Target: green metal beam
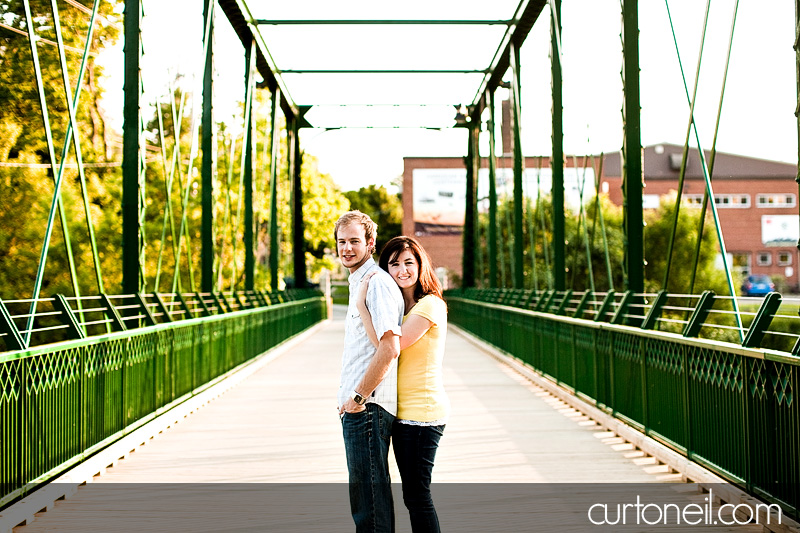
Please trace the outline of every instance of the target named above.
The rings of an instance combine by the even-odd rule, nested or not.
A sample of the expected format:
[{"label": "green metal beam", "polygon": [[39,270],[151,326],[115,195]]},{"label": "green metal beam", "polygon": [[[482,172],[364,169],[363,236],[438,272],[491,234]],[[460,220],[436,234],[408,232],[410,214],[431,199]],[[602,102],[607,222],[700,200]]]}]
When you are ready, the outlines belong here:
[{"label": "green metal beam", "polygon": [[244,129],[250,134],[245,134],[243,179],[244,183],[244,237],[245,259],[244,271],[245,281],[245,290],[254,290],[255,268],[254,238],[253,187],[253,156],[254,146],[253,137],[255,130],[253,112],[252,84],[253,80],[255,52],[255,42],[245,50],[245,103],[249,106],[244,113],[245,119]]},{"label": "green metal beam", "polygon": [[477,178],[474,161],[478,157],[476,140],[479,133],[479,121],[472,121],[468,127],[468,151],[465,159],[466,173],[466,189],[465,212],[463,235],[462,288],[475,287],[476,276],[475,269],[475,254],[477,221],[475,215],[477,203]]},{"label": "green metal beam", "polygon": [[494,91],[489,91],[489,148],[489,204],[488,239],[489,287],[494,288],[498,287],[497,254],[497,202],[496,179],[495,128],[495,96]]},{"label": "green metal beam", "polygon": [[139,201],[140,127],[141,123],[140,92],[141,81],[140,76],[141,47],[140,38],[141,16],[141,0],[125,0],[124,21],[124,85],[122,177],[123,182],[122,201],[122,284],[123,292],[127,294],[137,293],[143,285],[139,264],[140,248],[139,215],[140,205]]},{"label": "green metal beam", "polygon": [[514,174],[513,187],[514,209],[514,238],[512,264],[515,265],[512,269],[514,277],[513,282],[513,287],[521,290],[524,286],[524,273],[523,250],[524,246],[523,231],[523,158],[521,142],[521,92],[519,47],[513,44],[511,52],[511,66],[512,76],[511,89],[513,134],[514,140]]},{"label": "green metal beam", "polygon": [[479,115],[487,105],[486,98],[486,92],[495,90],[501,83],[510,64],[511,46],[513,42],[519,48],[527,37],[538,17],[548,0],[520,0],[512,20],[498,46],[485,76],[477,91],[472,104]]},{"label": "green metal beam", "polygon": [[202,184],[201,265],[201,287],[203,291],[209,291],[213,289],[214,238],[213,231],[214,209],[214,179],[216,168],[216,127],[214,123],[213,96],[214,59],[213,54],[214,10],[215,0],[204,0],[204,41],[207,41],[203,85],[202,140],[202,167],[201,174]]},{"label": "green metal beam", "polygon": [[623,183],[624,201],[625,251],[624,288],[639,293],[644,292],[644,261],[642,196],[643,178],[641,137],[639,73],[639,55],[638,0],[622,0],[623,20],[622,42],[624,59],[622,76],[624,96],[623,105]]},{"label": "green metal beam", "polygon": [[559,290],[565,290],[566,286],[565,273],[566,264],[565,253],[564,190],[563,114],[562,77],[562,67],[560,59],[560,41],[561,27],[560,23],[561,7],[561,0],[552,0],[551,5],[551,73],[552,95],[552,156],[551,160],[552,174],[553,234],[553,271],[554,289]]},{"label": "green metal beam", "polygon": [[292,199],[293,207],[293,255],[295,288],[304,288],[307,284],[305,252],[302,182],[302,153],[300,148],[299,129],[299,122],[301,117],[309,108],[300,107],[300,116],[290,121],[289,134],[287,138],[289,142],[288,150],[289,156],[289,171],[293,185],[293,195]]},{"label": "green metal beam", "polygon": [[278,261],[279,253],[278,232],[277,205],[278,157],[279,152],[278,147],[277,106],[280,97],[280,92],[277,88],[271,99],[270,130],[270,145],[271,149],[270,170],[270,215],[269,228],[270,242],[269,249],[270,283],[271,290],[278,291]]},{"label": "green metal beam", "polygon": [[483,69],[279,69],[277,73],[284,74],[485,74],[490,71]]},{"label": "green metal beam", "polygon": [[255,19],[252,24],[261,25],[507,25],[513,24],[513,20],[491,19],[484,20],[480,19],[454,19],[448,20],[426,19],[421,19],[417,20],[413,19],[396,20],[386,19],[349,19],[333,20],[311,19]]}]

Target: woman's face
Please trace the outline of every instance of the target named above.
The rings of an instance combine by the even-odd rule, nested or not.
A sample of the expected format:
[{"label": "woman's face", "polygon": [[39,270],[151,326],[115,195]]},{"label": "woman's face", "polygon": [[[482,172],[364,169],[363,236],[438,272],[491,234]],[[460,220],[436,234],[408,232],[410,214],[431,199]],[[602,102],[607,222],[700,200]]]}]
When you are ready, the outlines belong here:
[{"label": "woman's face", "polygon": [[402,289],[415,287],[419,278],[419,265],[414,255],[406,248],[398,254],[393,260],[388,263],[388,271],[400,288]]}]

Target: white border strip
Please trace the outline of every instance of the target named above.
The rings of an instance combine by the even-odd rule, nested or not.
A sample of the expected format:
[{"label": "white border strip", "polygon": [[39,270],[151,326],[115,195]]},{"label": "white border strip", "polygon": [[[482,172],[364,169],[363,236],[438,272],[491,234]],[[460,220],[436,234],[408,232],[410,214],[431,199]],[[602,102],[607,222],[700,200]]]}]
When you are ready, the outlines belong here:
[{"label": "white border strip", "polygon": [[104,474],[108,467],[112,467],[137,449],[201,407],[218,397],[297,345],[307,339],[329,323],[331,319],[325,319],[306,330],[292,337],[275,347],[234,369],[221,381],[166,412],[127,435],[6,509],[0,515],[0,533],[11,533],[14,527],[25,525],[35,520],[35,514],[52,508],[56,500],[64,499],[75,493],[81,485],[92,482],[93,478]]}]

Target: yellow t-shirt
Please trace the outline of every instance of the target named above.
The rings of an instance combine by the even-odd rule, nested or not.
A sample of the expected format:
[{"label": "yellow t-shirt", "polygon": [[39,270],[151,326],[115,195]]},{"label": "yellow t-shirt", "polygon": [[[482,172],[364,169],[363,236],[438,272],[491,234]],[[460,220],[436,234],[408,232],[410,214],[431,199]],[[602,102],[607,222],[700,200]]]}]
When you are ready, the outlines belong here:
[{"label": "yellow t-shirt", "polygon": [[449,413],[450,407],[449,400],[444,389],[442,364],[447,330],[447,311],[445,301],[434,295],[426,295],[416,303],[403,320],[414,314],[419,315],[431,321],[432,325],[418,341],[401,351],[398,362],[398,406],[397,419],[424,422],[436,421],[445,419]]}]

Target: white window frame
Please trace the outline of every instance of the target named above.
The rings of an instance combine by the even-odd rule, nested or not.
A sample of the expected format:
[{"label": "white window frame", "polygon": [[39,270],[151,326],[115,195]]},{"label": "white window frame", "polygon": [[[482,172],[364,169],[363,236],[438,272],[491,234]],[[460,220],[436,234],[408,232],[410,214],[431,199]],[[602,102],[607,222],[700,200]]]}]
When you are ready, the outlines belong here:
[{"label": "white window frame", "polygon": [[[714,197],[717,208],[750,208],[750,194],[715,194]],[[683,196],[684,199],[687,205],[691,207],[698,207],[702,206],[702,200],[704,195],[700,194],[688,194]]]},{"label": "white window frame", "polygon": [[796,195],[792,193],[776,193],[772,194],[756,194],[756,206],[759,208],[794,208],[796,205]]},{"label": "white window frame", "polygon": [[756,264],[759,266],[772,266],[772,253],[766,251],[756,252]]},{"label": "white window frame", "polygon": [[[777,253],[777,266],[788,266],[792,264],[792,252],[785,251]],[[787,258],[782,260],[782,256],[784,256]]]}]

